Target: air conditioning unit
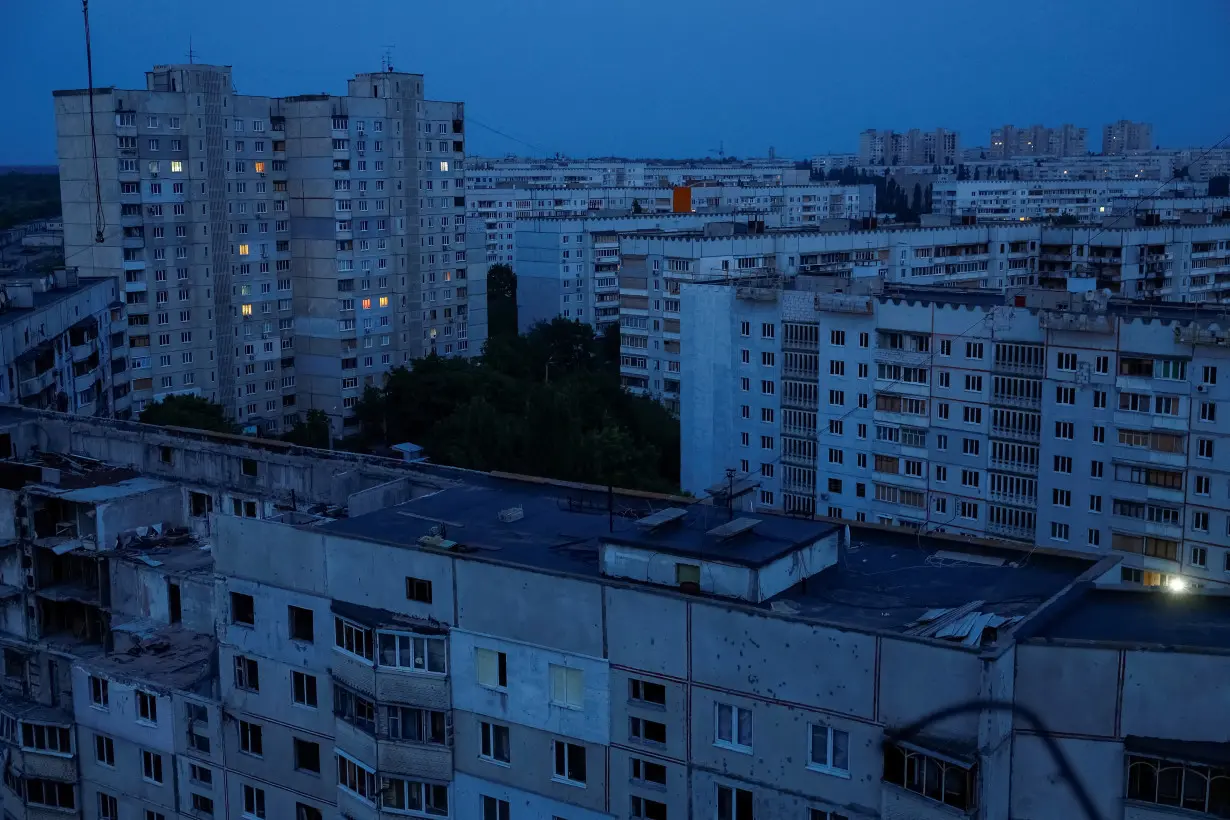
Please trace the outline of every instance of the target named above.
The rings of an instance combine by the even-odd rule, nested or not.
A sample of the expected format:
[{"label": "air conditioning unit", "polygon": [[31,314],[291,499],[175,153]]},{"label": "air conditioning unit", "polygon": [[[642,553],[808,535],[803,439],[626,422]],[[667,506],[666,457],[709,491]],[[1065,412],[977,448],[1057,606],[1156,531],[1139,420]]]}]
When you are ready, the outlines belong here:
[{"label": "air conditioning unit", "polygon": [[1197,391],[1201,393],[1206,393],[1209,389],[1209,385],[1205,384],[1199,384],[1196,388]]}]

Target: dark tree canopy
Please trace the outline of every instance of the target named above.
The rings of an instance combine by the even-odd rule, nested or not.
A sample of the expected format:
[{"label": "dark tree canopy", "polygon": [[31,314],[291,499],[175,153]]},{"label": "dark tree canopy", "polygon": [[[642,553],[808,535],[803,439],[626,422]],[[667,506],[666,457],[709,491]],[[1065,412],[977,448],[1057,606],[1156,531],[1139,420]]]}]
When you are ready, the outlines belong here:
[{"label": "dark tree canopy", "polygon": [[140,423],[191,428],[223,433],[237,433],[237,427],[227,419],[224,409],[221,405],[195,395],[173,395],[148,405],[140,414],[139,419]]},{"label": "dark tree canopy", "polygon": [[330,447],[330,433],[328,416],[322,409],[312,409],[306,415],[306,419],[297,421],[292,428],[282,438],[287,442],[303,446],[324,449]]},{"label": "dark tree canopy", "polygon": [[618,328],[596,337],[590,325],[558,318],[549,323],[539,323],[526,334],[490,338],[481,359],[469,360],[428,356],[391,372],[383,389],[368,388],[355,409],[369,447],[410,441],[424,447],[432,461],[474,469],[514,472],[582,482],[659,491],[678,491],[679,474],[679,422],[654,399],[633,396],[621,388],[618,373]]},{"label": "dark tree canopy", "polygon": [[518,329],[517,304],[517,280],[512,268],[505,264],[498,264],[489,268],[487,275],[487,284],[488,332],[490,338],[516,336]]}]

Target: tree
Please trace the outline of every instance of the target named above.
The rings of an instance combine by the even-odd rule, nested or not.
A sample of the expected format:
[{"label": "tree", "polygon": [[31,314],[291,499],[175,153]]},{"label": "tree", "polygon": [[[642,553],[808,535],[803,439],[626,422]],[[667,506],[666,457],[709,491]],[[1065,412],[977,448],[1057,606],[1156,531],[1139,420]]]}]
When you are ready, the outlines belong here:
[{"label": "tree", "polygon": [[330,447],[330,432],[328,415],[322,410],[315,409],[308,411],[306,420],[296,421],[292,429],[283,436],[283,440],[298,445],[323,449]]},{"label": "tree", "polygon": [[488,338],[516,336],[518,329],[517,304],[517,279],[511,267],[505,264],[499,264],[489,267],[487,275]]},{"label": "tree", "polygon": [[964,164],[958,164],[957,169],[957,181],[964,181],[969,180],[969,175],[968,170]]},{"label": "tree", "polygon": [[922,187],[920,183],[916,183],[914,186],[911,207],[915,215],[923,213],[924,204]]},{"label": "tree", "polygon": [[221,405],[195,395],[172,395],[147,406],[140,414],[139,419],[141,423],[199,429],[222,433],[236,433],[238,428],[226,417],[225,409]]},{"label": "tree", "polygon": [[643,210],[641,205],[639,199],[634,199],[632,206],[632,214],[641,214]]},{"label": "tree", "polygon": [[1230,176],[1223,175],[1209,178],[1208,196],[1212,197],[1225,197],[1230,196]]}]

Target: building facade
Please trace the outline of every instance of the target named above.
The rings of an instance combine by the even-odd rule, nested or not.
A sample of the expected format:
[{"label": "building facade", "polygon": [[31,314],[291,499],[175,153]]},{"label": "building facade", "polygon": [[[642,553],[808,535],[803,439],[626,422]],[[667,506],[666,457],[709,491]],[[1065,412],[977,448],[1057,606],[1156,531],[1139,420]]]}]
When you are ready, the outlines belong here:
[{"label": "building facade", "polygon": [[907,132],[881,131],[869,129],[860,134],[858,157],[861,165],[876,166],[936,166],[954,165],[960,161],[961,153],[959,136],[957,132],[939,127],[933,131],[922,131],[914,128]]},{"label": "building facade", "polygon": [[[1053,743],[1072,761],[1084,790],[1103,817],[1160,818],[1177,798],[1186,811],[1218,816],[1225,727],[1207,718],[1221,703],[1214,682],[1225,674],[1224,641],[1207,624],[1226,617],[1224,597],[1133,589],[1116,555],[1098,557],[749,512],[685,499],[497,477],[209,434],[176,435],[154,428],[9,409],[0,424],[13,456],[0,461],[5,540],[0,735],[7,762],[0,794],[11,817],[110,820],[434,817],[464,820],[780,818],[850,820],[1080,816],[1070,785],[1054,775]],[[1162,788],[1178,767],[1182,792]]]},{"label": "building facade", "polygon": [[[150,355],[133,359],[133,410],[176,392],[198,394],[219,402],[247,429],[273,433],[288,427],[307,410],[324,410],[339,431],[364,385],[377,383],[388,370],[424,353],[464,354],[470,345],[465,247],[463,105],[425,100],[422,75],[388,71],[354,76],[345,94],[278,98],[235,94],[229,67],[194,64],[154,67],[142,89],[96,89],[92,141],[88,91],[55,92],[66,258],[92,276],[110,276],[123,286],[133,347],[150,347]],[[100,185],[96,203],[92,151],[96,144]]]},{"label": "building facade", "polygon": [[1103,126],[1103,139],[1102,154],[1107,155],[1116,155],[1136,151],[1149,151],[1155,148],[1153,141],[1153,127],[1151,123],[1122,120]]},{"label": "building facade", "polygon": [[989,157],[998,159],[1033,156],[1068,157],[1078,157],[1087,155],[1086,139],[1087,129],[1065,124],[1055,129],[1040,125],[1025,127],[1005,125],[990,132]]},{"label": "building facade", "polygon": [[1127,198],[1155,197],[1160,194],[1178,198],[1203,196],[1208,191],[1205,183],[1171,181],[1159,190],[1159,185],[1153,180],[1134,179],[1122,181],[1101,180],[1003,181],[938,181],[932,185],[932,213],[957,217],[973,216],[983,221],[1016,221],[1068,217],[1086,222],[1098,220],[1109,211],[1113,200]]},{"label": "building facade", "polygon": [[131,406],[126,318],[117,283],[111,279],[78,279],[76,270],[62,269],[50,273],[0,276],[0,362],[4,362],[4,372],[0,374],[0,402],[91,416],[129,417]]}]

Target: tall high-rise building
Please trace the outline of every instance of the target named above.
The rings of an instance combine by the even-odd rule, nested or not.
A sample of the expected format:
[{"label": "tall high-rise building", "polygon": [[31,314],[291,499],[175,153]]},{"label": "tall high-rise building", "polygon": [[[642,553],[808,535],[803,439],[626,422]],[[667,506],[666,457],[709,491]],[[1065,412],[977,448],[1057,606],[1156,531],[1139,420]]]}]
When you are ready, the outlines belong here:
[{"label": "tall high-rise building", "polygon": [[1103,127],[1103,142],[1102,153],[1106,155],[1122,154],[1131,151],[1147,151],[1153,148],[1152,124],[1144,122],[1134,122],[1126,120],[1121,120]]},{"label": "tall high-rise building", "polygon": [[308,410],[323,410],[340,432],[364,386],[378,384],[385,372],[427,352],[464,356],[481,345],[481,333],[470,333],[464,221],[464,106],[460,103],[425,100],[423,76],[390,70],[355,75],[344,95],[314,94],[283,98],[237,94],[227,65],[161,65],[148,72],[143,90],[97,89],[77,90],[55,92],[67,262],[86,274],[120,280],[128,306],[134,411],[168,395],[191,392],[219,402],[246,428],[273,432],[287,427]]},{"label": "tall high-rise building", "polygon": [[863,165],[899,166],[904,165],[952,165],[958,163],[960,156],[959,133],[943,128],[938,128],[931,131],[912,129],[908,132],[880,131],[869,129],[860,134],[859,149],[859,162]]},{"label": "tall high-rise building", "polygon": [[993,159],[1034,156],[1074,157],[1086,154],[1086,140],[1087,130],[1071,124],[1064,124],[1056,129],[1040,125],[1018,127],[1010,124],[991,130],[988,155]]}]

